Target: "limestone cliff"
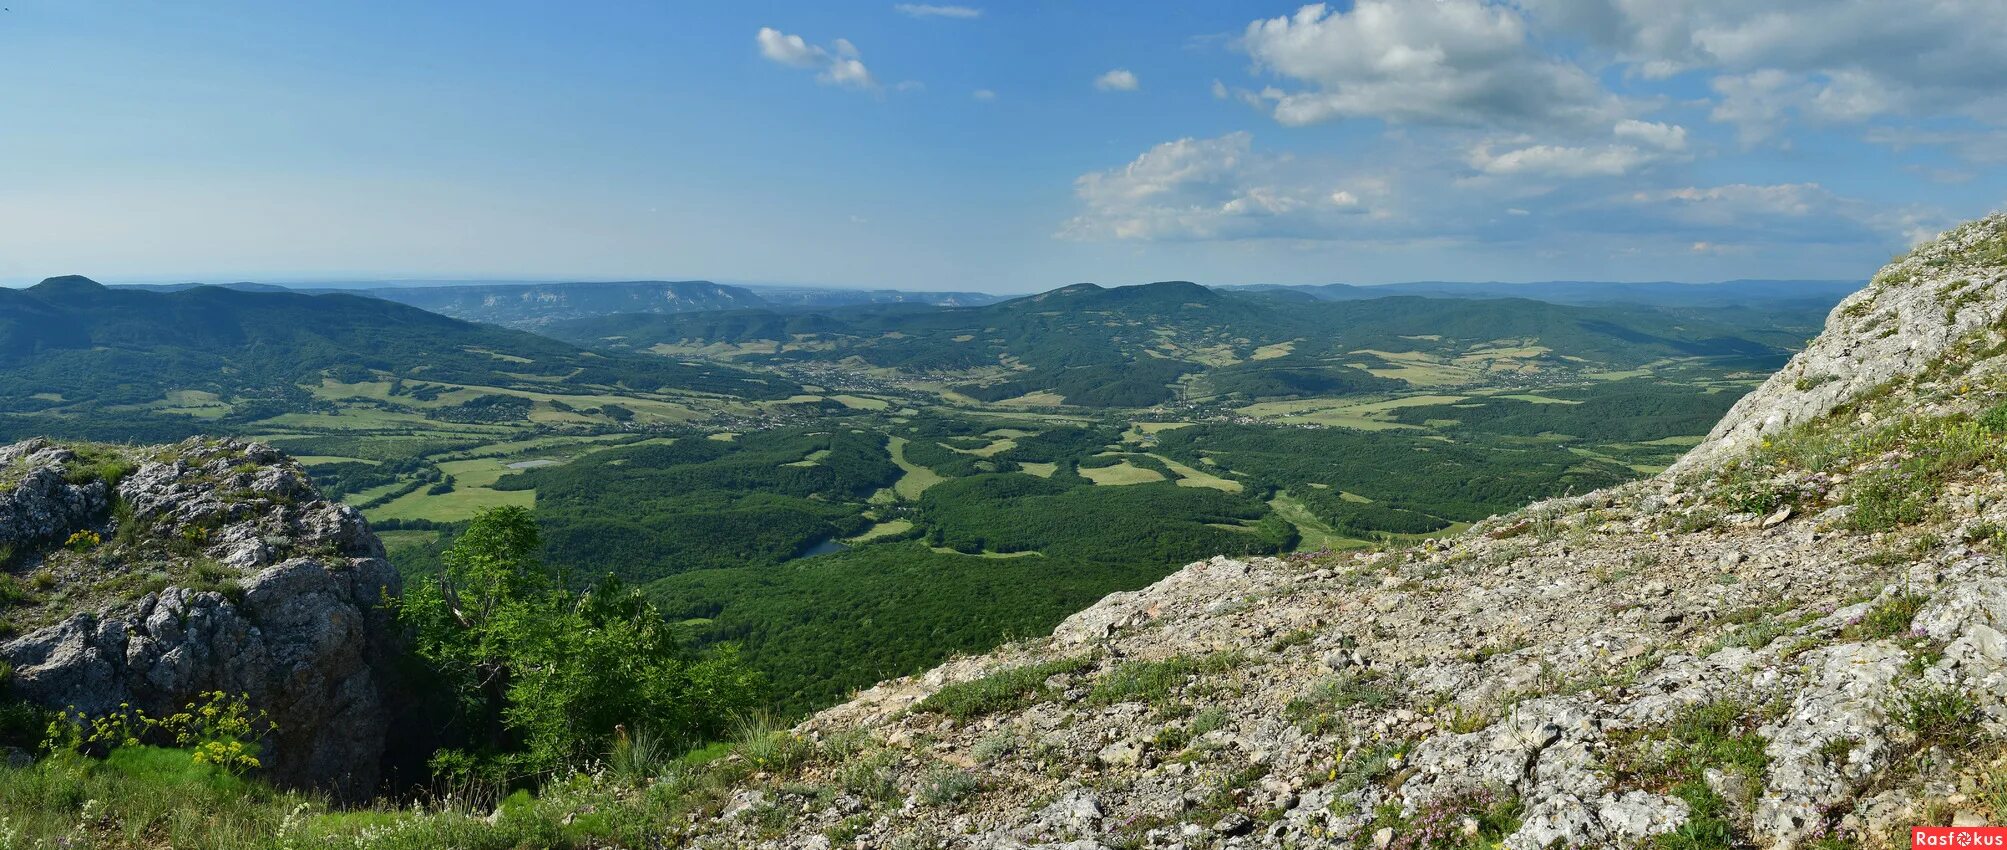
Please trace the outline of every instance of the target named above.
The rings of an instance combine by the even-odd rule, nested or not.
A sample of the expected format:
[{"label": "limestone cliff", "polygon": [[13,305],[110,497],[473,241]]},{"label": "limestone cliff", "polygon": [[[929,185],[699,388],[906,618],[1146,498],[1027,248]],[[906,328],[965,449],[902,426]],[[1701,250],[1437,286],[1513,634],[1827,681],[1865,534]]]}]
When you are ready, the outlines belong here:
[{"label": "limestone cliff", "polygon": [[389,670],[397,653],[396,628],[381,602],[400,591],[400,580],[358,512],[317,496],[299,466],[268,447],[253,443],[193,440],[169,447],[63,446],[37,440],[0,449],[0,543],[9,554],[2,580],[17,588],[11,605],[0,604],[0,621],[16,634],[0,644],[0,660],[11,666],[11,693],[43,706],[98,714],[126,703],[158,716],[178,710],[207,690],[249,695],[251,706],[267,711],[278,727],[264,754],[272,778],[284,784],[317,786],[347,795],[375,790],[395,703]]},{"label": "limestone cliff", "polygon": [[1539,504],[1416,549],[1340,556],[1196,563],[1144,590],[1113,595],[1065,622],[1054,634],[876,687],[798,727],[821,751],[848,755],[763,772],[682,833],[698,847],[1202,848],[1215,847],[1883,846],[1913,824],[2007,820],[2007,367],[2007,216],[1966,226],[1894,263],[1836,311],[1828,331],[1730,414],[1708,441],[1666,474],[1611,490]]}]

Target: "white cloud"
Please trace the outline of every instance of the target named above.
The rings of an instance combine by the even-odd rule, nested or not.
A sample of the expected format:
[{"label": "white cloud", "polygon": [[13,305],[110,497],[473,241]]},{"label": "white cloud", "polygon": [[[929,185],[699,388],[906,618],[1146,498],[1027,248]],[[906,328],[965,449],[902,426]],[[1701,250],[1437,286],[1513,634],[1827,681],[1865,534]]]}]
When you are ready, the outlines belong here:
[{"label": "white cloud", "polygon": [[1836,194],[1816,182],[1776,184],[1729,184],[1706,187],[1695,186],[1635,191],[1596,213],[1606,224],[1640,232],[1688,236],[1715,246],[1757,243],[1868,244],[1912,242],[1941,230],[1948,221],[1940,210],[1869,202]]},{"label": "white cloud", "polygon": [[1713,121],[1735,124],[1740,139],[1746,144],[1755,144],[1769,139],[1785,128],[1794,105],[1807,100],[1807,87],[1787,73],[1773,69],[1765,69],[1748,74],[1716,76],[1709,84],[1720,98],[1709,116]]},{"label": "white cloud", "polygon": [[1648,122],[1632,119],[1625,119],[1618,122],[1613,129],[1613,134],[1620,139],[1633,141],[1666,151],[1681,151],[1686,149],[1686,131],[1684,127],[1669,124]]},{"label": "white cloud", "polygon": [[1541,52],[1531,42],[1525,21],[1513,8],[1473,0],[1359,0],[1351,10],[1335,12],[1323,4],[1305,5],[1293,15],[1252,22],[1240,43],[1261,69],[1308,86],[1296,91],[1267,90],[1259,95],[1283,125],[1303,125],[1344,118],[1375,118],[1398,123],[1514,128],[1606,126],[1620,113],[1620,103],[1583,69]]},{"label": "white cloud", "polygon": [[1987,123],[2007,123],[2007,38],[2007,17],[1996,0],[1573,0],[1519,0],[1533,19],[1587,39],[1648,79],[1688,72],[1707,74],[1720,99],[1713,119],[1737,125],[1745,142],[1772,138],[1795,117],[1848,123],[1895,115],[1957,114]]},{"label": "white cloud", "polygon": [[907,80],[900,82],[893,87],[895,91],[902,92],[917,92],[926,90],[925,84],[919,81],[913,80]]},{"label": "white cloud", "polygon": [[1253,154],[1251,134],[1238,132],[1211,139],[1185,138],[1155,146],[1121,168],[1089,173],[1075,180],[1075,191],[1086,210],[1061,226],[1060,237],[1087,240],[1184,241],[1259,238],[1337,238],[1345,221],[1370,214],[1369,205],[1350,189],[1315,189],[1290,159]]},{"label": "white cloud", "polygon": [[1221,81],[1215,78],[1211,84],[1210,91],[1215,99],[1224,100],[1228,99],[1230,96],[1229,88]]},{"label": "white cloud", "polygon": [[1104,91],[1136,91],[1139,87],[1139,81],[1136,75],[1127,69],[1118,68],[1109,71],[1096,78],[1094,84],[1097,89]]},{"label": "white cloud", "polygon": [[1732,184],[1706,188],[1688,187],[1657,191],[1644,191],[1633,193],[1632,200],[1643,203],[1659,202],[1684,206],[1708,214],[1749,213],[1796,216],[1809,214],[1831,199],[1831,194],[1817,183],[1760,185],[1754,184]]},{"label": "white cloud", "polygon": [[1685,127],[1673,123],[1621,120],[1605,125],[1600,138],[1561,142],[1531,134],[1498,134],[1473,148],[1466,133],[1401,132],[1398,138],[1339,152],[1263,150],[1246,131],[1213,138],[1183,138],[1150,147],[1126,163],[1075,179],[1076,211],[1058,227],[1056,236],[1069,240],[1156,243],[1280,240],[1298,243],[1345,243],[1373,250],[1506,251],[1523,258],[1556,248],[1573,257],[1617,257],[1627,251],[1660,257],[1717,258],[1721,250],[1691,251],[1695,242],[1724,247],[1740,256],[1828,261],[1837,256],[1874,258],[1946,223],[1940,210],[1844,196],[1813,182],[1696,184],[1680,165],[1695,155]]},{"label": "white cloud", "polygon": [[994,101],[997,97],[996,92],[988,89],[979,89],[971,92],[971,96],[974,100],[985,102]]},{"label": "white cloud", "polygon": [[762,27],[755,36],[762,55],[771,61],[794,68],[818,70],[817,79],[826,84],[862,89],[876,89],[878,84],[862,61],[860,51],[846,39],[838,38],[827,48],[811,44],[799,36],[786,34],[769,27]]},{"label": "white cloud", "polygon": [[1969,162],[1981,164],[1996,164],[2007,163],[2007,130],[1926,130],[1913,128],[1875,127],[1868,130],[1864,135],[1866,141],[1887,146],[1899,152],[1919,147],[1942,147],[1953,151]]},{"label": "white cloud", "polygon": [[1465,160],[1471,167],[1487,175],[1568,178],[1606,177],[1627,175],[1658,162],[1686,159],[1686,130],[1678,125],[1625,119],[1616,123],[1611,132],[1617,143],[1594,145],[1523,144],[1500,152],[1494,152],[1495,143],[1482,144],[1472,149]]},{"label": "white cloud", "polygon": [[918,18],[938,18],[971,19],[981,17],[983,13],[982,9],[973,7],[954,5],[939,5],[902,3],[893,5],[894,10],[905,15]]},{"label": "white cloud", "polygon": [[1547,145],[1534,145],[1494,154],[1488,146],[1481,146],[1472,152],[1469,162],[1473,168],[1490,175],[1524,175],[1573,178],[1624,175],[1651,161],[1651,157],[1634,146],[1613,146],[1594,148]]}]

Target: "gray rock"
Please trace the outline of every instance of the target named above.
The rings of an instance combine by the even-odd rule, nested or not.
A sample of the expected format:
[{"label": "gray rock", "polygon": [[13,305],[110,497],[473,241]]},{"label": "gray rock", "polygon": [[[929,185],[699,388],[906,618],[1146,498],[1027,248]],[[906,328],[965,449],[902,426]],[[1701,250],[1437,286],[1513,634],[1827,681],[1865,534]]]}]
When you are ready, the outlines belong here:
[{"label": "gray rock", "polygon": [[[175,461],[147,463],[120,484],[117,494],[160,535],[177,535],[192,522],[216,530],[208,537],[212,551],[246,541],[257,543],[256,556],[225,561],[248,568],[237,581],[242,597],[172,586],[136,600],[75,613],[60,622],[0,644],[0,657],[13,666],[15,693],[42,706],[97,715],[127,704],[156,716],[169,715],[214,690],[245,697],[253,709],[265,711],[278,728],[262,755],[269,777],[283,784],[321,787],[341,796],[364,795],[376,787],[390,724],[401,703],[389,680],[400,632],[382,602],[401,593],[401,580],[354,509],[317,498],[297,466],[258,444],[190,442],[177,447]],[[0,501],[14,506],[17,530],[25,518],[43,538],[67,532],[104,494],[67,499],[32,475]],[[62,449],[0,448],[0,453],[39,463]],[[262,540],[281,534],[290,545],[278,550]],[[45,507],[56,504],[79,506],[74,512]],[[71,525],[35,525],[53,517]]]},{"label": "gray rock", "polygon": [[11,489],[0,495],[0,543],[14,546],[61,541],[71,533],[91,526],[105,515],[109,507],[110,489],[102,480],[73,484],[66,480],[64,464],[77,459],[71,450],[37,439],[0,448],[0,472],[11,478],[18,475]]},{"label": "gray rock", "polygon": [[1212,831],[1216,834],[1226,836],[1239,836],[1247,834],[1253,831],[1255,827],[1254,821],[1245,814],[1238,812],[1231,812],[1212,825]]}]

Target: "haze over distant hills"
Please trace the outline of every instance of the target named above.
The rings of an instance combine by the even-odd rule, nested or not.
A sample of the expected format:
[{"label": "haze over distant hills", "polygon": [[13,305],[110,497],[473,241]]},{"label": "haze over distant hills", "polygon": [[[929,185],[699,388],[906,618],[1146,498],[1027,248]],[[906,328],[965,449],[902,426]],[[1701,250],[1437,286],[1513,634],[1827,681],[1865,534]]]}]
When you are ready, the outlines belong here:
[{"label": "haze over distant hills", "polygon": [[[825,308],[857,304],[906,303],[952,306],[988,304],[1002,299],[998,296],[969,292],[920,292],[880,289],[760,285],[726,285],[703,280],[651,281],[587,282],[490,282],[456,283],[421,281],[381,282],[328,282],[294,285],[242,282],[219,284],[224,288],[251,291],[292,291],[316,294],[343,293],[394,301],[460,319],[530,329],[556,321],[622,313],[663,314],[746,308]],[[144,284],[115,287],[168,292],[191,288],[201,284]]]},{"label": "haze over distant hills", "polygon": [[[1841,295],[1816,288],[1792,304],[1772,303],[1757,322],[1710,306],[1576,305],[1493,296],[1488,299],[1425,297],[1392,291],[1372,300],[1325,300],[1292,290],[1220,291],[1185,281],[1110,288],[1085,283],[975,308],[852,306],[822,311],[746,310],[659,315],[625,314],[552,323],[542,330],[566,341],[613,350],[730,358],[741,363],[856,362],[869,367],[942,375],[962,394],[988,403],[1013,399],[1101,407],[1149,406],[1177,399],[1266,398],[1384,389],[1426,362],[1439,369],[1522,371],[1529,375],[1633,368],[1662,358],[1729,357],[1774,364],[1819,321]],[[1323,291],[1380,295],[1377,286]]]},{"label": "haze over distant hills", "polygon": [[[617,387],[629,392],[684,390],[757,398],[785,396],[798,389],[782,379],[755,376],[729,366],[600,354],[530,333],[459,320],[401,304],[350,294],[311,294],[264,288],[193,287],[159,291],[108,288],[81,276],[52,278],[26,290],[0,289],[0,411],[85,418],[115,432],[118,422],[92,418],[122,405],[162,405],[197,421],[227,411],[238,420],[314,406],[304,387],[316,386],[326,377],[387,375],[422,383],[534,389]],[[117,418],[135,417],[137,409],[119,411]]]},{"label": "haze over distant hills", "polygon": [[[725,310],[766,309],[779,311],[824,310],[859,305],[909,304],[948,307],[986,306],[1019,297],[968,291],[923,291],[759,284],[722,284],[704,280],[665,280],[582,282],[476,281],[346,281],[285,284],[234,282],[215,285],[236,290],[358,294],[402,303],[461,319],[534,330],[555,322],[623,314],[665,315]],[[1787,306],[1797,309],[1831,304],[1865,284],[1858,280],[1734,280],[1709,283],[1568,281],[1514,282],[1460,282],[1422,281],[1381,284],[1336,284],[1306,285],[1248,284],[1210,286],[1219,291],[1298,295],[1322,301],[1364,300],[1400,295],[1472,299],[1517,298],[1569,305],[1633,305],[1666,307]],[[202,283],[116,285],[112,288],[176,292]]]},{"label": "haze over distant hills", "polygon": [[1459,282],[1425,281],[1367,285],[1337,283],[1320,285],[1244,285],[1219,287],[1231,290],[1305,293],[1322,300],[1351,300],[1403,295],[1461,298],[1525,298],[1561,304],[1642,304],[1662,306],[1716,306],[1821,301],[1830,304],[1865,286],[1865,280],[1732,280],[1712,283],[1564,281],[1524,282]]}]

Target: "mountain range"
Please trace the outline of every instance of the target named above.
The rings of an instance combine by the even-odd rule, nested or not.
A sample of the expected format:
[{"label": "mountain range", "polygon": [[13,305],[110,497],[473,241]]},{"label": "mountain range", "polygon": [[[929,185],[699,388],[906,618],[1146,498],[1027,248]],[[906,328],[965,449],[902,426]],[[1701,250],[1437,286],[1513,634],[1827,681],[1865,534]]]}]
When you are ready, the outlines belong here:
[{"label": "mountain range", "polygon": [[1290,291],[1220,291],[1184,281],[1114,288],[1082,283],[990,305],[960,308],[913,305],[864,305],[812,311],[761,309],[659,315],[630,313],[552,323],[542,332],[581,345],[607,350],[724,357],[745,364],[840,363],[939,377],[968,398],[991,402],[1016,399],[1092,407],[1141,407],[1181,400],[1282,398],[1389,388],[1391,379],[1420,377],[1430,367],[1479,375],[1507,370],[1533,376],[1628,368],[1668,358],[1739,358],[1775,367],[1840,297],[1831,289],[1811,289],[1793,305],[1773,304],[1760,315],[1724,306],[1573,305],[1518,298],[1448,298],[1405,295],[1329,301]]},{"label": "mountain range", "polygon": [[[729,285],[700,280],[590,282],[482,282],[476,283],[410,282],[390,286],[377,282],[329,282],[291,286],[249,282],[224,283],[220,287],[245,291],[362,295],[414,306],[454,318],[532,330],[551,322],[621,313],[662,314],[750,308],[817,309],[858,304],[906,303],[957,306],[993,303],[1000,297],[973,292],[927,292],[763,285]],[[169,292],[197,287],[201,284],[126,284],[114,288]]]},{"label": "mountain range", "polygon": [[342,293],[318,294],[205,286],[156,291],[108,288],[84,277],[55,277],[23,290],[0,289],[0,411],[80,414],[111,407],[160,401],[170,391],[198,392],[224,401],[262,399],[283,407],[307,404],[301,385],[318,385],[324,377],[364,379],[380,374],[404,380],[490,387],[603,387],[635,392],[698,391],[752,398],[784,397],[799,389],[778,378],[757,376],[726,366],[591,352],[539,335],[461,320],[380,299]]}]

